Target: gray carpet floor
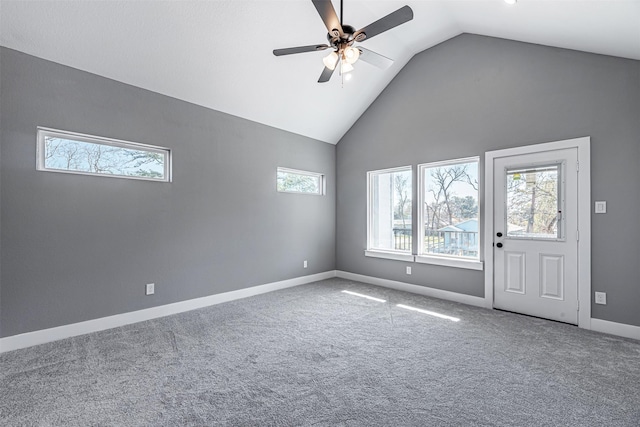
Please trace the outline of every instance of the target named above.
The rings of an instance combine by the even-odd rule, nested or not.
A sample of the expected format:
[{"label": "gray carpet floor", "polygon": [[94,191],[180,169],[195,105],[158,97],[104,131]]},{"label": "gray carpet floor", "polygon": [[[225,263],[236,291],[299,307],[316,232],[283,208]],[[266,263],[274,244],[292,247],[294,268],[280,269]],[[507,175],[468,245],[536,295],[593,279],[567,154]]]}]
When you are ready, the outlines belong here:
[{"label": "gray carpet floor", "polygon": [[[339,426],[640,426],[640,343],[545,320],[462,305],[340,279],[332,279],[137,324],[73,338],[0,355],[0,426],[187,426],[191,425],[266,426],[320,425]],[[396,306],[401,304],[459,318],[458,323]],[[343,289],[387,300],[383,303],[348,294]]]}]

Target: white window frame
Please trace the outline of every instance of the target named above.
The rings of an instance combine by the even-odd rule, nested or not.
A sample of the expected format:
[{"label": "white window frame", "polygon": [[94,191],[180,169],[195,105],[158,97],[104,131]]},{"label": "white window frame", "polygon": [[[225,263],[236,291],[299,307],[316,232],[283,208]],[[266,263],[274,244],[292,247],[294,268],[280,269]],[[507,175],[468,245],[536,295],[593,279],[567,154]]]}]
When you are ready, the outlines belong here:
[{"label": "white window frame", "polygon": [[[367,185],[367,236],[365,256],[379,258],[403,261],[413,262],[415,257],[411,251],[406,251],[387,249],[382,249],[371,247],[372,237],[373,211],[371,208],[371,203],[373,199],[373,188],[372,181],[374,176],[389,173],[410,171],[412,176],[411,185],[412,183],[412,204],[413,202],[413,190],[414,184],[413,165],[370,171],[366,173]],[[414,233],[414,222],[412,219],[412,237]]]},{"label": "white window frame", "polygon": [[[145,144],[79,133],[42,127],[37,127],[37,134],[36,163],[36,170],[50,172],[103,177],[161,182],[172,182],[172,161],[171,150],[167,148]],[[163,178],[156,178],[91,172],[63,169],[50,168],[45,165],[45,137],[51,137],[87,143],[125,148],[141,151],[156,153],[163,155],[164,159],[164,174]]]},{"label": "white window frame", "polygon": [[[283,167],[277,167],[276,176],[276,191],[281,193],[298,194],[312,195],[319,196],[325,195],[326,191],[326,179],[324,174],[320,173],[301,170]],[[313,177],[319,179],[318,192],[306,192],[300,191],[282,190],[278,189],[277,178],[279,172],[285,173]]]},{"label": "white window frame", "polygon": [[[481,190],[482,186],[481,182],[480,159],[478,155],[472,157],[462,158],[426,163],[418,165],[417,223],[418,247],[418,253],[415,257],[415,262],[420,263],[476,270],[483,270],[482,253],[481,253],[483,246],[480,232],[482,227],[480,212],[481,200]],[[425,174],[425,170],[437,167],[448,166],[476,162],[478,166],[478,194],[477,198],[478,208],[478,258],[472,258],[431,254],[424,254],[424,222],[424,209],[422,209],[424,202],[424,190],[426,189]]]}]

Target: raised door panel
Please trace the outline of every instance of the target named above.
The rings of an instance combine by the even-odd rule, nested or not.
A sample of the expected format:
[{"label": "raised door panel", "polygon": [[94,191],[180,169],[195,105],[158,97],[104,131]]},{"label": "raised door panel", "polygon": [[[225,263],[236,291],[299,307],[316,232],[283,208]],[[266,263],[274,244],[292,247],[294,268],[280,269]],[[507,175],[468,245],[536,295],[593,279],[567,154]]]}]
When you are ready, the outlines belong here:
[{"label": "raised door panel", "polygon": [[564,272],[564,255],[540,254],[539,258],[540,272],[540,296],[543,298],[549,298],[559,300],[564,300],[565,289]]},{"label": "raised door panel", "polygon": [[526,283],[525,267],[526,261],[526,255],[522,252],[514,252],[504,251],[505,263],[504,261],[505,269],[505,278],[504,282],[505,288],[505,292],[509,292],[522,294],[526,293],[525,283]]}]

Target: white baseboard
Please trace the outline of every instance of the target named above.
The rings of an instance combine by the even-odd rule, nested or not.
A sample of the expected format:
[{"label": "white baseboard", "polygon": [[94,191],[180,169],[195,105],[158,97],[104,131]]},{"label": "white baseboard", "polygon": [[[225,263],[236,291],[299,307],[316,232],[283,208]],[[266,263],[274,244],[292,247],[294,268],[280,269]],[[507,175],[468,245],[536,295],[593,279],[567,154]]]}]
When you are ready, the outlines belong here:
[{"label": "white baseboard", "polygon": [[[213,295],[150,308],[37,331],[30,332],[0,339],[0,353],[11,351],[49,342],[86,334],[184,312],[265,293],[336,277],[347,279],[436,298],[457,302],[480,307],[486,307],[485,298],[478,297],[396,281],[342,271],[333,270],[325,272]],[[592,318],[590,330],[640,340],[640,327]]]},{"label": "white baseboard", "polygon": [[591,320],[591,330],[599,332],[606,333],[623,337],[635,339],[640,340],[640,327],[631,325],[619,323],[593,318]]},{"label": "white baseboard", "polygon": [[481,307],[486,307],[485,298],[432,288],[396,281],[357,274],[338,270],[336,273],[336,277],[362,282],[384,287],[408,292],[436,298],[462,303],[469,305]]},{"label": "white baseboard", "polygon": [[164,305],[150,308],[81,322],[47,329],[30,332],[3,338],[0,338],[0,353],[6,352],[58,340],[153,319],[248,297],[326,279],[333,278],[337,273],[333,270],[325,272],[252,287]]},{"label": "white baseboard", "polygon": [[[472,296],[416,285],[358,274],[337,270],[336,277],[375,285],[422,295],[466,304],[491,309],[492,305],[488,307],[484,298]],[[640,327],[592,318],[590,320],[590,327],[585,328],[595,331],[628,338],[640,340]]]}]

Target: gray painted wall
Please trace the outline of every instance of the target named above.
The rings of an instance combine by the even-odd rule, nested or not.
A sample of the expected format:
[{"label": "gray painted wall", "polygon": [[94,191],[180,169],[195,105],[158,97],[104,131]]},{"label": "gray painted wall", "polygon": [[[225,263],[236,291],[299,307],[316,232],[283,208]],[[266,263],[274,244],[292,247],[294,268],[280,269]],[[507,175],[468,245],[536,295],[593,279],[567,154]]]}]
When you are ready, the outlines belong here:
[{"label": "gray painted wall", "polygon": [[356,123],[337,146],[337,269],[477,296],[484,296],[483,272],[429,265],[413,264],[413,274],[409,276],[404,273],[406,263],[365,257],[366,237],[366,171],[478,155],[483,159],[485,151],[591,135],[592,200],[607,200],[608,214],[592,216],[592,290],[607,292],[608,305],[592,305],[592,317],[640,326],[640,312],[637,307],[640,300],[640,228],[637,220],[640,209],[640,167],[640,62],[505,40],[464,34],[415,56]]},{"label": "gray painted wall", "polygon": [[1,227],[2,222],[1,220],[2,204],[1,195],[2,191],[1,170],[2,159],[1,151],[2,153],[1,147],[3,138],[2,134],[3,124],[3,112],[1,106],[1,100],[4,98],[3,93],[2,65],[2,60],[1,49],[0,51],[0,337],[2,337],[2,324],[1,320],[2,314],[2,285],[1,262],[2,244],[1,231]]},{"label": "gray painted wall", "polygon": [[[2,48],[1,57],[1,230],[1,337],[77,322],[335,269],[335,146],[299,136]],[[42,126],[168,147],[173,150],[173,181],[169,184],[35,171],[36,126]],[[277,165],[327,174],[327,196],[277,194],[275,184]],[[156,295],[144,297],[145,283],[156,283]],[[302,269],[304,259],[309,260],[309,269]]]}]

